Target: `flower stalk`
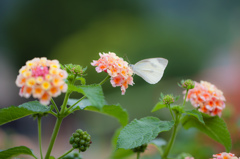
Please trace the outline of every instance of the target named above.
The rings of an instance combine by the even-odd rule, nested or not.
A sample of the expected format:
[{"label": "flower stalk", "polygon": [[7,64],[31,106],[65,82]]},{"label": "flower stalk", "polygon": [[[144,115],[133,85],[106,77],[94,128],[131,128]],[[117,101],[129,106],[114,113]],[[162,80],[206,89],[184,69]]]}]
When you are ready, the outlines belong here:
[{"label": "flower stalk", "polygon": [[170,109],[170,105],[167,105],[168,108],[171,114],[173,120],[175,121],[175,117],[174,117],[171,107]]},{"label": "flower stalk", "polygon": [[[167,159],[167,157],[172,148],[173,145],[175,141],[178,129],[178,126],[180,122],[181,116],[182,114],[176,111],[175,112],[175,118],[172,112],[172,110],[169,103],[168,105],[167,103],[167,106],[169,109],[172,117],[175,123],[174,124],[173,130],[171,136],[171,137],[164,152],[162,156],[162,159]],[[186,101],[188,92],[189,89],[187,87],[185,97],[183,102],[183,106],[185,106]]]},{"label": "flower stalk", "polygon": [[49,159],[53,146],[55,142],[55,140],[57,136],[63,119],[64,118],[58,117],[55,125],[53,133],[51,139],[48,149],[46,154],[45,159]]},{"label": "flower stalk", "polygon": [[46,154],[45,159],[48,159],[49,158],[54,144],[60,128],[63,118],[63,117],[60,116],[64,113],[65,108],[67,104],[68,99],[71,93],[72,92],[68,91],[67,92],[65,96],[64,100],[60,113],[56,114],[58,115],[57,118],[57,119],[53,132],[49,146]]},{"label": "flower stalk", "polygon": [[185,97],[183,102],[183,106],[185,106],[186,101],[189,89],[187,89],[186,92]]},{"label": "flower stalk", "polygon": [[58,158],[59,159],[63,158],[64,157],[70,153],[75,149],[73,148],[71,148],[71,149]]},{"label": "flower stalk", "polygon": [[104,80],[99,83],[99,85],[103,85],[108,79],[110,79],[111,76],[108,75]]},{"label": "flower stalk", "polygon": [[179,114],[176,114],[176,118],[175,123],[174,125],[172,134],[169,142],[168,143],[168,144],[162,156],[163,159],[167,159],[167,157],[172,147],[176,137],[177,133],[177,131],[179,123]]},{"label": "flower stalk", "polygon": [[137,159],[140,159],[140,152],[137,152]]},{"label": "flower stalk", "polygon": [[43,159],[42,149],[41,138],[41,118],[38,114],[38,135],[39,147],[40,151],[41,159]]},{"label": "flower stalk", "polygon": [[51,98],[51,102],[53,105],[57,113],[59,113],[59,110],[54,100]]}]

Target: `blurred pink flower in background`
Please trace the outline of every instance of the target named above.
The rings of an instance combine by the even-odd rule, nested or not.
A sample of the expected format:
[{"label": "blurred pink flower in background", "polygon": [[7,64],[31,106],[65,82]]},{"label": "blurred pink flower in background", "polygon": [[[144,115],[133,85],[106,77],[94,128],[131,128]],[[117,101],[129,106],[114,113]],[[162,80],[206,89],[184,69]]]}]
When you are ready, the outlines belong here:
[{"label": "blurred pink flower in background", "polygon": [[194,88],[189,90],[187,97],[187,101],[190,101],[193,106],[197,108],[201,112],[214,116],[216,115],[221,116],[222,112],[222,111],[225,107],[225,103],[224,102],[226,101],[224,96],[223,95],[222,91],[221,91],[215,86],[210,83],[205,81],[201,81],[200,83],[196,82],[195,81],[195,86]]},{"label": "blurred pink flower in background", "polygon": [[41,58],[34,58],[33,60],[27,61],[25,66],[24,66],[19,70],[19,74],[17,77],[16,82],[16,86],[21,87],[19,95],[28,99],[32,94],[34,98],[38,98],[40,100],[41,104],[47,105],[49,104],[52,97],[56,97],[60,95],[62,91],[63,92],[66,92],[67,88],[67,85],[64,80],[66,79],[68,75],[66,71],[61,69],[60,70],[60,65],[58,61],[56,60],[48,60],[48,59],[43,57]]},{"label": "blurred pink flower in background", "polygon": [[100,57],[100,59],[96,61],[97,60],[92,60],[94,61],[90,64],[93,66],[98,66],[95,68],[98,73],[99,73],[103,71],[107,73],[108,73],[109,76],[111,76],[111,80],[110,81],[113,87],[119,86],[121,87],[122,95],[124,95],[128,86],[128,85],[132,85],[134,84],[133,79],[132,77],[133,73],[132,69],[128,66],[128,63],[121,58],[117,56],[116,55],[115,53],[111,52],[107,53],[102,53],[104,54],[99,53]]},{"label": "blurred pink flower in background", "polygon": [[[238,124],[240,120],[239,116],[240,110],[240,100],[239,96],[240,92],[240,81],[239,83],[240,75],[240,62],[239,64],[240,58],[240,38],[233,41],[227,49],[226,46],[221,46],[214,50],[214,54],[212,54],[212,58],[208,58],[204,63],[208,65],[203,69],[193,78],[196,79],[204,79],[213,83],[217,86],[223,91],[225,96],[227,100],[226,104],[227,106],[223,112],[222,116],[226,122],[228,126],[231,135],[233,148],[233,149],[230,151],[238,156],[240,156],[239,146],[240,136],[239,137],[240,129],[239,124]],[[204,140],[202,135],[201,144],[212,145],[210,146],[214,148],[216,152],[220,152],[226,150],[221,145],[208,140],[206,137]]]},{"label": "blurred pink flower in background", "polygon": [[234,155],[235,154],[223,152],[222,153],[216,154],[213,155],[214,158],[212,159],[237,159],[239,158]]}]

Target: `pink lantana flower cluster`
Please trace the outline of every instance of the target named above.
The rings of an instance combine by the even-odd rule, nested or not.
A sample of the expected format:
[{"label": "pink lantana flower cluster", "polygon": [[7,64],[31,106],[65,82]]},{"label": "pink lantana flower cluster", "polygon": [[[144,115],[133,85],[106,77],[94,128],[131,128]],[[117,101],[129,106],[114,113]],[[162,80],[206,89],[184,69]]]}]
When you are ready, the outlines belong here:
[{"label": "pink lantana flower cluster", "polygon": [[38,98],[39,99],[41,104],[48,105],[52,97],[56,97],[62,93],[60,92],[66,92],[67,90],[67,85],[64,80],[66,79],[68,75],[66,71],[61,69],[60,70],[60,65],[58,61],[56,60],[48,60],[47,58],[43,57],[41,58],[35,58],[31,60],[26,62],[26,65],[22,67],[19,71],[19,75],[17,77],[16,81],[16,85],[21,88],[19,94],[23,97],[28,98],[32,95],[34,98]]},{"label": "pink lantana flower cluster", "polygon": [[107,73],[108,73],[109,76],[111,76],[111,80],[110,81],[113,87],[119,86],[121,87],[122,95],[124,95],[128,86],[128,85],[132,85],[134,84],[132,74],[133,76],[133,72],[132,70],[128,65],[128,63],[121,58],[117,56],[116,55],[115,53],[111,52],[108,53],[102,53],[104,54],[99,53],[100,57],[101,58],[96,61],[95,59],[91,64],[93,66],[98,66],[95,68],[98,73],[99,73],[103,71]]},{"label": "pink lantana flower cluster", "polygon": [[194,159],[194,157],[185,157],[185,159]]},{"label": "pink lantana flower cluster", "polygon": [[224,102],[226,101],[224,95],[223,97],[223,92],[216,88],[216,86],[215,86],[210,83],[205,81],[201,81],[200,83],[196,82],[195,81],[195,86],[194,88],[189,90],[187,97],[187,101],[190,100],[191,104],[195,107],[200,109],[197,109],[201,112],[214,116],[216,115],[221,116],[222,112],[222,111],[225,107],[225,103]]},{"label": "pink lantana flower cluster", "polygon": [[230,153],[222,152],[223,153],[215,154],[213,156],[214,158],[212,159],[240,159],[240,158],[236,157],[234,154]]}]

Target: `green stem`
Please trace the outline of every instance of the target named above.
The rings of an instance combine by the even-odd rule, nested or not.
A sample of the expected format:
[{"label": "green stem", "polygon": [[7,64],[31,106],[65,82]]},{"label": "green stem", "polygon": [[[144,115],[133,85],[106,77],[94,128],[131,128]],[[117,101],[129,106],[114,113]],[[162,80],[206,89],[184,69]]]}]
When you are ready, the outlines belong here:
[{"label": "green stem", "polygon": [[85,94],[83,97],[78,100],[78,101],[68,108],[67,108],[66,112],[68,112],[70,110],[82,100],[87,97],[85,96]]},{"label": "green stem", "polygon": [[62,114],[66,111],[65,110],[67,103],[69,97],[71,93],[71,91],[67,91],[66,95],[65,96],[63,104],[61,109],[60,114]]},{"label": "green stem", "polygon": [[104,80],[99,83],[99,85],[101,85],[105,83],[111,76],[108,75]]},{"label": "green stem", "polygon": [[172,117],[175,122],[175,117],[174,117],[171,107],[170,109],[170,105],[167,105],[171,114]]},{"label": "green stem", "polygon": [[38,116],[38,135],[39,147],[40,151],[41,159],[43,159],[42,150],[41,137],[41,118],[42,117]]},{"label": "green stem", "polygon": [[[175,122],[172,134],[167,146],[162,156],[162,159],[167,159],[167,157],[172,147],[176,137],[177,133],[177,131],[179,123],[181,116],[181,114],[179,114],[175,113],[175,119],[174,117],[171,109],[169,105],[168,107],[169,109],[173,119]],[[185,98],[183,102],[183,106],[185,106],[186,101],[188,93],[189,90],[187,89],[186,91]]]},{"label": "green stem", "polygon": [[170,140],[168,143],[168,144],[162,156],[162,159],[167,159],[167,157],[172,147],[175,140],[177,134],[177,130],[179,122],[179,118],[177,114],[176,117],[176,119],[173,130]]},{"label": "green stem", "polygon": [[74,150],[74,148],[71,148],[71,149],[58,158],[59,159],[63,158],[65,156]]},{"label": "green stem", "polygon": [[52,98],[51,97],[51,102],[55,108],[55,109],[58,115],[59,111],[59,110],[56,104]]},{"label": "green stem", "polygon": [[186,92],[185,97],[183,104],[184,107],[185,105],[185,103],[187,98],[188,92],[189,90],[187,88]]},{"label": "green stem", "polygon": [[[69,91],[69,89],[66,94],[62,105],[61,108],[60,114],[64,114],[65,113],[65,109],[67,105],[67,102],[69,97],[72,92],[73,91]],[[75,82],[75,80],[77,76],[76,73],[71,83],[69,84],[74,84]]]},{"label": "green stem", "polygon": [[51,139],[48,149],[46,154],[45,159],[49,159],[53,146],[58,133],[63,119],[64,118],[58,117],[55,125],[53,133]]},{"label": "green stem", "polygon": [[58,115],[54,112],[52,110],[50,111],[49,112],[49,113],[56,117],[58,117]]},{"label": "green stem", "polygon": [[140,152],[137,152],[137,159],[140,159]]}]

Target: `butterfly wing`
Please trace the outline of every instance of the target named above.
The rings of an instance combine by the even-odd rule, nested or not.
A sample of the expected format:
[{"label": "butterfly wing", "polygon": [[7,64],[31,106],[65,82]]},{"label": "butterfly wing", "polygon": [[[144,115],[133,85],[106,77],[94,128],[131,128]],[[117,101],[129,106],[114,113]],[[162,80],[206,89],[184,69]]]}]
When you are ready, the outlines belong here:
[{"label": "butterfly wing", "polygon": [[131,66],[133,70],[134,73],[141,77],[147,82],[151,84],[157,84],[155,83],[159,82],[163,75],[165,69],[168,63],[168,60],[163,58],[148,58],[150,59],[145,59],[138,62],[134,65]]}]

